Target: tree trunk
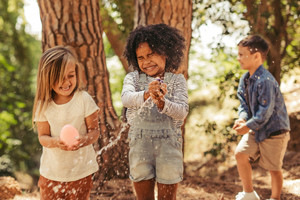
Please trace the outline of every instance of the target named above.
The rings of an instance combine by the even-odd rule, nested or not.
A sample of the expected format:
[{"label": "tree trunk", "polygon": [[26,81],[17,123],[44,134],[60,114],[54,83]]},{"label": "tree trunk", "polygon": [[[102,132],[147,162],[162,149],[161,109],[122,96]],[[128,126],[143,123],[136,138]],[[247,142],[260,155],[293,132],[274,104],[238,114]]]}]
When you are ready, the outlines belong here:
[{"label": "tree trunk", "polygon": [[127,145],[114,145],[114,153],[111,148],[102,148],[109,144],[112,139],[116,137],[122,127],[117,115],[113,107],[109,82],[109,74],[107,69],[102,37],[102,27],[100,19],[100,9],[98,0],[78,0],[74,1],[64,0],[38,0],[42,25],[42,45],[43,51],[57,45],[71,46],[75,53],[83,70],[81,71],[84,83],[88,91],[92,96],[100,109],[99,115],[100,127],[100,137],[98,143],[95,147],[99,154],[98,159],[100,170],[95,176],[95,181],[97,186],[101,184],[105,179],[109,179],[115,176],[124,177],[128,174],[128,168],[127,155],[128,149]]},{"label": "tree trunk", "polygon": [[171,26],[176,28],[182,32],[182,34],[186,41],[186,49],[185,49],[183,62],[178,70],[178,73],[183,73],[186,79],[188,78],[188,56],[191,40],[191,36],[192,32],[191,28],[192,14],[192,0],[183,0],[185,1],[171,0],[166,1],[162,0],[136,0],[136,4],[135,27],[138,25],[148,25],[153,24],[164,23]]}]

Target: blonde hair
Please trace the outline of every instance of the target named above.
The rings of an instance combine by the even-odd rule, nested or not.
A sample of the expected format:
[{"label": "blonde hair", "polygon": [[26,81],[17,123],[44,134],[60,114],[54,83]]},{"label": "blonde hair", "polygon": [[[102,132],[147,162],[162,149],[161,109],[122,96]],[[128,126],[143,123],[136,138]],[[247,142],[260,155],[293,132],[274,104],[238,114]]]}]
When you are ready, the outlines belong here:
[{"label": "blonde hair", "polygon": [[77,81],[77,84],[73,92],[83,89],[79,71],[79,67],[78,62],[74,55],[69,48],[61,46],[56,46],[45,51],[41,57],[39,63],[37,77],[37,84],[36,93],[34,101],[32,117],[32,123],[34,127],[34,121],[36,114],[39,114],[43,109],[47,107],[48,103],[52,101],[55,93],[53,90],[54,85],[58,82],[62,82],[63,81],[65,69],[67,64],[71,62],[75,64],[75,68]]}]

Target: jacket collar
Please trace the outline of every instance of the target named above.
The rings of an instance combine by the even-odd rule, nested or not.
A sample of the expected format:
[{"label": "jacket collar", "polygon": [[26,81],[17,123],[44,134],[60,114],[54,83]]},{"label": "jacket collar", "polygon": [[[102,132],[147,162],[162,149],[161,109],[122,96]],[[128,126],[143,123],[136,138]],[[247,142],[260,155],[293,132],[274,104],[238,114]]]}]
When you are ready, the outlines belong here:
[{"label": "jacket collar", "polygon": [[[254,73],[249,79],[255,80],[260,79],[260,77],[266,69],[262,66],[264,65],[260,65]],[[249,73],[248,71],[248,75],[249,77]]]}]

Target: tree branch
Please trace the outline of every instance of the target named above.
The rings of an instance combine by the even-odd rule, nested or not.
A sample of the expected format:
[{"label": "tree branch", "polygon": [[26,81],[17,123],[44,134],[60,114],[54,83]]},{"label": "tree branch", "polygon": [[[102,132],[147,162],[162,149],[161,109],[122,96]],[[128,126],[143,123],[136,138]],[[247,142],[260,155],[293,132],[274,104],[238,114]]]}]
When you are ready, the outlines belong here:
[{"label": "tree branch", "polygon": [[108,13],[108,12],[105,8],[101,8],[100,16],[101,15],[103,29],[115,53],[119,58],[126,72],[130,71],[129,70],[128,65],[126,60],[123,56],[123,53],[126,42],[126,38],[120,30],[119,31],[118,25],[114,20]]}]

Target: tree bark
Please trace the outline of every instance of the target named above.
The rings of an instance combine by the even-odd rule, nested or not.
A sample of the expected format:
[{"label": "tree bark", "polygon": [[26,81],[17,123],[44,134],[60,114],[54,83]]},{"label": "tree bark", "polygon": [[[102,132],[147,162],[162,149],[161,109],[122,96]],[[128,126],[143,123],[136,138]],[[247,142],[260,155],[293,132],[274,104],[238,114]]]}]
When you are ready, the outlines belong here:
[{"label": "tree bark", "polygon": [[43,51],[57,45],[71,46],[78,59],[79,63],[83,70],[81,72],[84,84],[90,94],[94,99],[100,109],[99,115],[100,127],[100,137],[95,147],[98,153],[102,153],[98,157],[98,161],[100,169],[95,176],[95,181],[97,186],[101,185],[104,180],[109,179],[116,176],[121,177],[125,177],[128,173],[128,168],[127,155],[128,149],[127,145],[114,145],[114,153],[111,148],[104,148],[114,138],[119,134],[124,133],[125,128],[120,132],[122,127],[117,115],[113,107],[109,82],[109,74],[107,69],[102,37],[102,27],[100,19],[100,9],[98,0],[76,0],[72,1],[66,0],[38,0],[42,25],[42,45]]},{"label": "tree bark", "polygon": [[164,0],[135,0],[136,4],[135,5],[136,9],[135,22],[134,20],[135,27],[139,25],[148,25],[153,24],[164,23],[171,26],[176,28],[182,32],[182,34],[186,41],[186,49],[185,49],[183,62],[177,72],[184,74],[185,78],[188,79],[188,55],[190,47],[192,30],[191,31],[192,11],[192,0],[183,0],[185,1],[171,0],[166,1]]}]

